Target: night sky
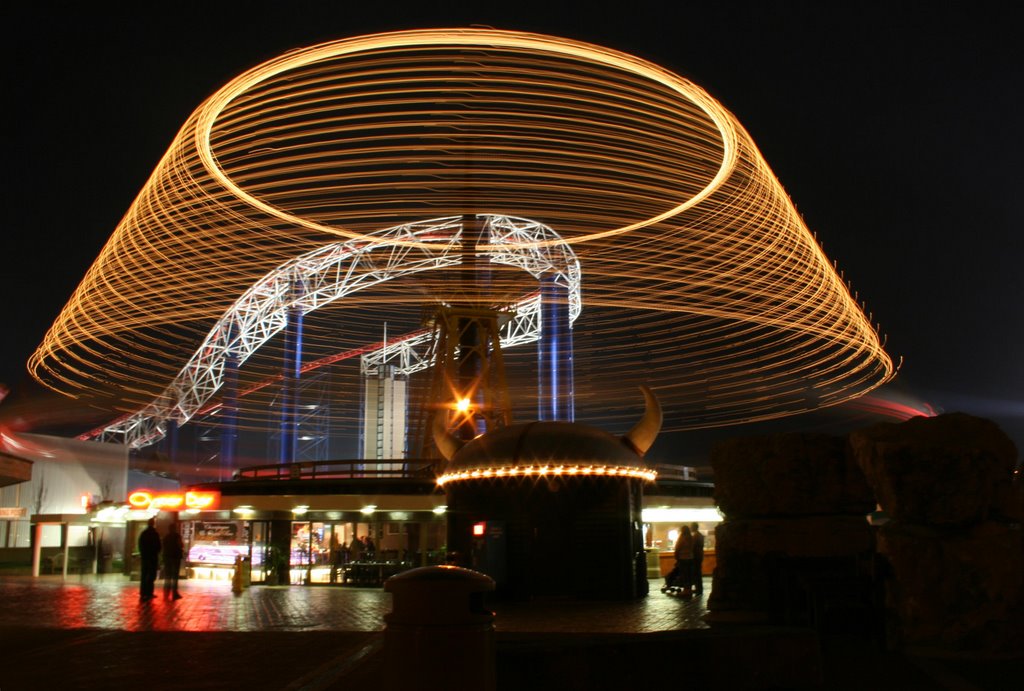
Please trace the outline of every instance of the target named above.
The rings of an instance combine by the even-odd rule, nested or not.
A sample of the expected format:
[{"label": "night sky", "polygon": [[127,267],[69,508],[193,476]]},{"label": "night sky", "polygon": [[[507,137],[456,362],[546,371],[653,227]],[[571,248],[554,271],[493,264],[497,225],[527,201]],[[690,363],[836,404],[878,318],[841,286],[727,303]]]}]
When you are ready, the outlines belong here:
[{"label": "night sky", "polygon": [[[543,12],[508,6],[493,10],[462,10],[491,3],[361,3],[382,10],[356,9],[348,2],[158,4],[174,14],[148,9],[114,13],[93,2],[68,10],[37,2],[31,9],[4,6],[4,111],[3,326],[0,330],[0,380],[15,388],[7,404],[32,392],[24,364],[144,183],[180,126],[201,101],[238,73],[285,51],[332,39],[388,30],[477,24],[561,35],[636,54],[692,79],[737,115],[819,239],[883,328],[889,354],[904,361],[896,381],[873,395],[896,404],[972,413],[995,419],[1024,450],[1024,315],[1018,303],[1024,292],[1023,134],[1024,52],[1017,22],[1004,4],[970,2],[863,2],[843,4],[815,2],[550,3]],[[805,430],[866,420],[856,404],[827,415],[790,419],[785,427]],[[728,430],[728,435],[759,431],[762,427]],[[701,440],[673,441],[699,450]]]}]

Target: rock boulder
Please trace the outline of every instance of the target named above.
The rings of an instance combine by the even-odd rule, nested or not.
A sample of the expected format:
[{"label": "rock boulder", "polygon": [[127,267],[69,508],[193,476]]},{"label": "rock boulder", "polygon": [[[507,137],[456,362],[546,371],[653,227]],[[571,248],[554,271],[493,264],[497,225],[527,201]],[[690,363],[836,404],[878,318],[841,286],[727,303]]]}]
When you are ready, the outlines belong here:
[{"label": "rock boulder", "polygon": [[875,509],[876,502],[861,470],[847,455],[845,438],[819,434],[780,434],[770,436],[733,439],[718,444],[712,451],[711,462],[714,472],[716,502],[723,513],[730,518],[832,514],[864,515]]},{"label": "rock boulder", "polygon": [[929,418],[919,417],[900,424],[883,423],[850,434],[849,441],[851,455],[862,470],[880,505],[893,520],[909,523],[940,525],[962,525],[985,520],[1013,506],[1012,481],[1017,452],[1013,442],[991,421],[958,413]]},{"label": "rock boulder", "polygon": [[881,527],[878,539],[878,551],[888,559],[894,576],[890,583],[887,606],[897,615],[903,645],[971,652],[1008,652],[1017,647],[1024,633],[1024,538],[1020,527],[996,522],[984,522],[961,528],[936,528],[891,522]]}]

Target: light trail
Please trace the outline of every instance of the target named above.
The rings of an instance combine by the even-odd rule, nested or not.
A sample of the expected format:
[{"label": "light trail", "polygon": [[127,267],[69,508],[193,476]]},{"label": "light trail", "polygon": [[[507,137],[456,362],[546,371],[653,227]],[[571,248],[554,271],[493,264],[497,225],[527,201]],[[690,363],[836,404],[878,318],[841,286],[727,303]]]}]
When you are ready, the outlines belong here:
[{"label": "light trail", "polygon": [[[575,251],[583,270],[585,307],[575,325],[576,403],[579,417],[595,424],[627,424],[636,411],[615,406],[642,380],[653,384],[665,409],[665,431],[719,426],[778,417],[851,400],[890,380],[896,372],[877,331],[804,224],[750,137],[736,119],[700,87],[654,64],[610,49],[557,37],[481,29],[403,31],[346,39],[288,53],[238,76],[199,107],[185,124],[28,364],[33,377],[65,395],[86,398],[103,392],[103,405],[132,414],[164,394],[236,300],[279,266],[334,242],[370,243],[379,229],[432,218],[481,213],[526,217],[551,227]],[[309,361],[376,344],[384,320],[406,333],[421,327],[422,307],[442,302],[508,304],[536,290],[535,279],[517,267],[488,265],[487,287],[468,292],[454,273],[441,267],[380,285],[307,314],[305,340]],[[271,340],[246,361],[238,383],[264,411],[272,405],[275,387],[259,385],[280,373],[280,346]],[[532,406],[535,359],[510,353],[512,397]],[[359,372],[334,365],[335,388],[358,392]],[[385,252],[429,251],[437,242],[411,236]],[[359,412],[350,406],[333,413],[338,423],[354,423]],[[258,429],[267,421],[242,411],[239,425]],[[559,239],[527,243],[541,252]]]},{"label": "light trail", "polygon": [[939,414],[930,404],[923,402],[903,402],[886,398],[880,395],[869,395],[847,403],[844,407],[894,419],[903,422],[915,417],[934,417]]}]

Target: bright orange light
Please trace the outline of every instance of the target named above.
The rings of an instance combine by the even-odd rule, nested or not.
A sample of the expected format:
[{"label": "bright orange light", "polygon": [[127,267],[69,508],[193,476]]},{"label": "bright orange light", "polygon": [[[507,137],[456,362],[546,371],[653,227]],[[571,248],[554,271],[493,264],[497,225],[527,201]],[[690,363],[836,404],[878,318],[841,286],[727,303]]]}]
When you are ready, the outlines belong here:
[{"label": "bright orange light", "polygon": [[469,398],[464,397],[458,400],[456,404],[456,410],[461,413],[465,413],[469,411],[471,407],[471,402]]},{"label": "bright orange light", "polygon": [[647,481],[655,481],[658,472],[647,468],[627,467],[581,466],[560,466],[553,468],[549,466],[512,466],[495,468],[476,468],[446,473],[438,477],[436,481],[439,486],[455,481],[512,476],[534,476],[538,477],[549,476],[609,476],[627,478],[637,478]]},{"label": "bright orange light", "polygon": [[146,490],[138,490],[129,495],[128,502],[133,508],[142,510],[149,509],[175,511],[185,508],[198,510],[215,508],[219,502],[220,492],[214,491],[190,491],[183,493],[156,493]]},{"label": "bright orange light", "polygon": [[[586,306],[599,314],[573,335],[577,370],[588,372],[574,384],[578,400],[616,400],[632,393],[638,365],[659,386],[668,432],[776,418],[854,399],[893,378],[896,369],[867,313],[816,241],[743,125],[702,88],[654,63],[608,48],[553,36],[475,28],[393,32],[350,38],[292,51],[251,69],[218,90],[189,117],[28,364],[34,378],[76,399],[102,389],[120,412],[134,413],[161,399],[194,353],[213,341],[210,328],[269,271],[332,242],[368,243],[370,233],[402,223],[473,213],[502,213],[543,220],[579,253]],[[411,307],[413,293],[426,304],[472,300],[450,270],[422,270],[398,284],[371,288],[348,305],[344,350],[376,342],[382,315]],[[303,336],[310,352],[338,352],[337,314],[307,314]],[[486,262],[488,293],[515,301],[537,286],[528,271],[496,270]],[[252,356],[238,374],[243,390],[280,375],[280,359]],[[436,247],[435,242],[409,240],[379,251],[383,254]],[[264,411],[278,391],[264,385],[248,410]],[[238,426],[265,429],[264,414],[239,412]],[[356,371],[335,385],[353,393],[362,385]],[[625,420],[611,405],[594,424]]]},{"label": "bright orange light", "polygon": [[472,534],[477,537],[485,535],[486,523],[481,522],[473,525],[472,530]]},{"label": "bright orange light", "polygon": [[153,497],[148,491],[136,491],[129,495],[128,502],[133,508],[140,509],[146,509],[150,507]]},{"label": "bright orange light", "polygon": [[219,503],[220,496],[220,492],[216,491],[188,491],[185,495],[185,503],[188,508],[197,510],[208,509],[216,509]]}]

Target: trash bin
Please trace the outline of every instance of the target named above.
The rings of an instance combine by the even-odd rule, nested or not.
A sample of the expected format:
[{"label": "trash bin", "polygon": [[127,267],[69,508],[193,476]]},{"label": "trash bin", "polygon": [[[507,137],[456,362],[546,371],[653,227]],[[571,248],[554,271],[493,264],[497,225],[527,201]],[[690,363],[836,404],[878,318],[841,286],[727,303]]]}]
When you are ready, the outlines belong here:
[{"label": "trash bin", "polygon": [[647,578],[657,580],[662,577],[661,571],[660,554],[659,550],[655,548],[646,549],[646,562]]},{"label": "trash bin", "polygon": [[[384,649],[388,677],[386,688],[442,689],[446,691],[493,691],[496,687],[494,627],[494,614],[484,607],[484,594],[495,589],[495,581],[483,573],[453,566],[429,566],[409,570],[388,579],[384,584],[384,590],[393,594],[393,611],[385,616]],[[424,675],[424,670],[445,669],[435,676]]]}]

